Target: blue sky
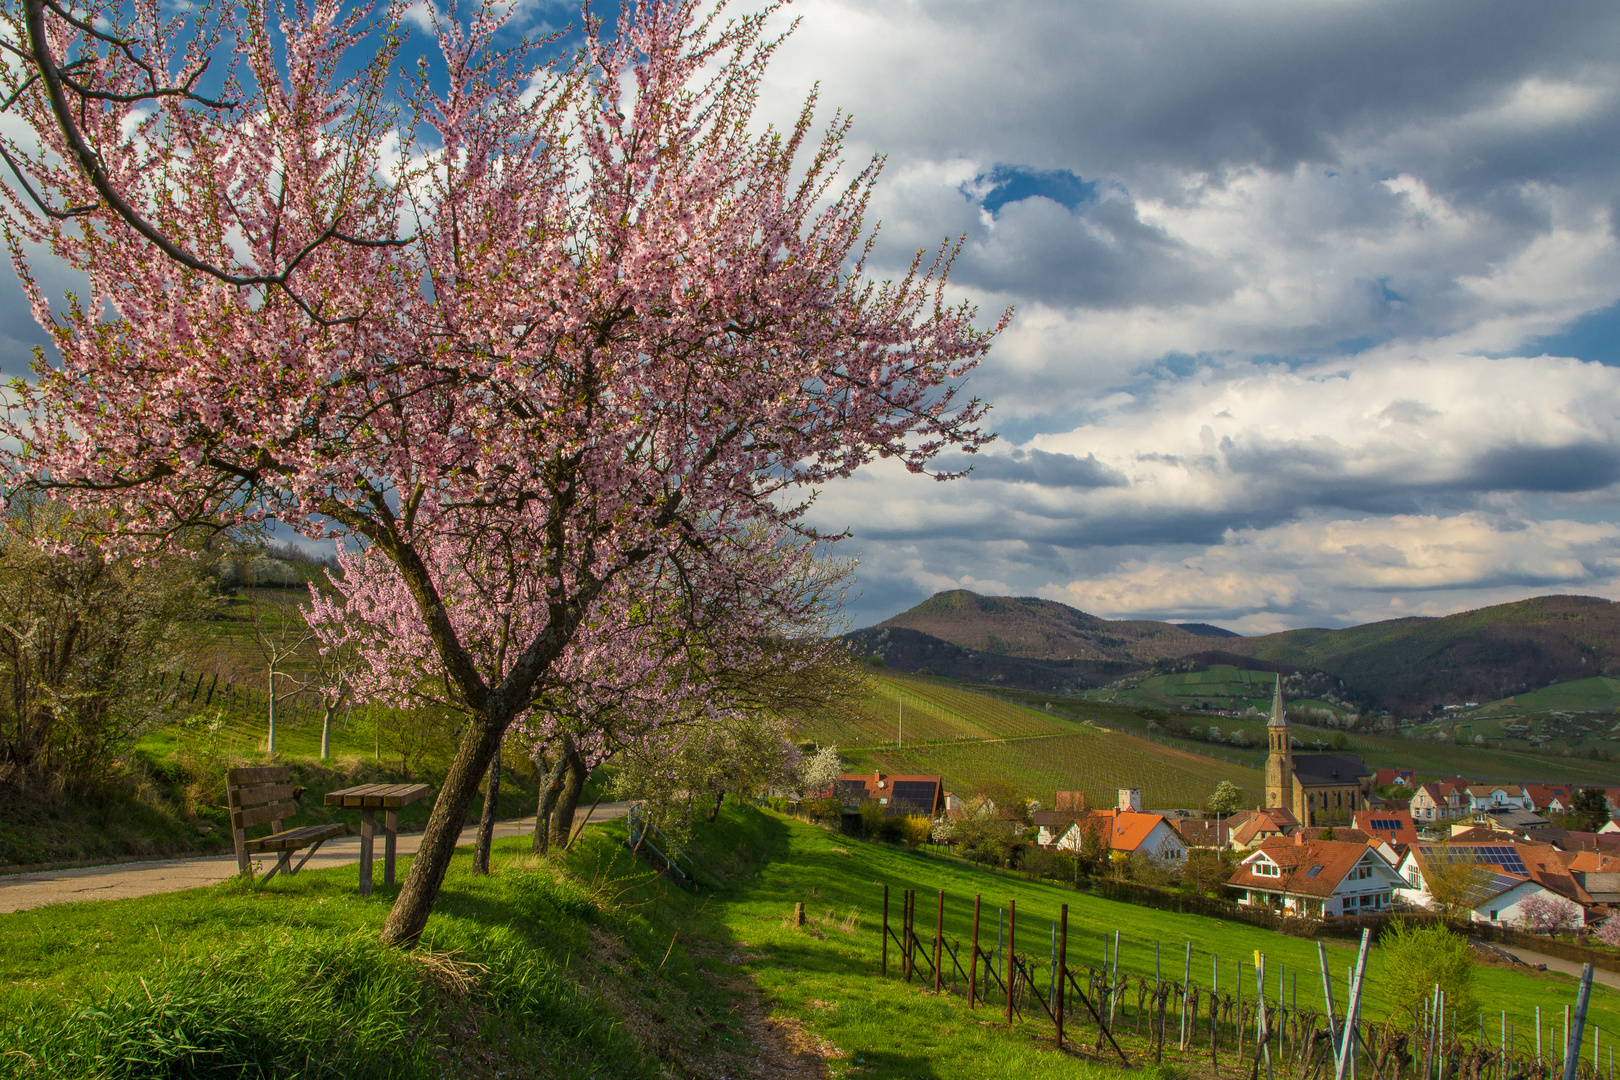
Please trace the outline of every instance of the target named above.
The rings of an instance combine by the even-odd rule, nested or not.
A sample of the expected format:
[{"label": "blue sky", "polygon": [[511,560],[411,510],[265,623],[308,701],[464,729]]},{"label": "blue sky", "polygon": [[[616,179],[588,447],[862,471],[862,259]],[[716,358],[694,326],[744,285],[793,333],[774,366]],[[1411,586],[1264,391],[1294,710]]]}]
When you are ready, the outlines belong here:
[{"label": "blue sky", "polygon": [[970,387],[996,405],[991,421],[1001,435],[968,479],[944,486],[882,466],[828,490],[814,513],[820,525],[849,528],[862,555],[853,624],[873,623],[943,588],[1045,596],[1103,615],[1205,620],[1247,632],[1448,612],[1555,591],[1620,597],[1620,138],[1620,8],[1604,4],[1177,2],[1132,3],[804,0],[790,10],[802,23],[773,66],[766,112],[786,119],[811,86],[856,117],[851,160],[888,155],[879,200],[881,271],[899,271],[914,250],[965,236],[954,284],[990,317],[1012,303],[1018,315]]},{"label": "blue sky", "polygon": [[[861,558],[852,624],[874,623],[943,588],[1050,597],[1098,614],[1208,621],[1246,632],[1447,612],[1554,591],[1620,597],[1620,7],[1604,3],[1182,2],[800,0],[779,16],[801,22],[768,74],[763,117],[787,124],[817,82],[824,110],[854,113],[852,166],[879,152],[888,159],[871,218],[881,222],[876,271],[901,274],[915,250],[965,238],[952,285],[992,319],[1008,304],[1018,313],[969,388],[995,404],[990,423],[1000,434],[969,478],[944,486],[881,464],[826,491],[813,512],[817,525],[850,531]],[[20,372],[27,349],[43,341],[15,288],[0,290],[0,370]],[[522,21],[537,31],[578,18],[571,5],[528,4]],[[71,288],[43,265],[48,290]]]}]

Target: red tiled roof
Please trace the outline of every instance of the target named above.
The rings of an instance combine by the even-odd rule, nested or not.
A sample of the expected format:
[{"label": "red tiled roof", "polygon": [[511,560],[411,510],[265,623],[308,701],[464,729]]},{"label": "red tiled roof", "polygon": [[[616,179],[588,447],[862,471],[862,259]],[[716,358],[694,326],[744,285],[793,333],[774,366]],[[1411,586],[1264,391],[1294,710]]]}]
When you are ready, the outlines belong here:
[{"label": "red tiled roof", "polygon": [[1253,874],[1252,865],[1260,860],[1254,857],[1245,860],[1228,883],[1230,886],[1321,897],[1331,897],[1349,871],[1366,856],[1383,862],[1382,858],[1364,843],[1345,841],[1274,839],[1263,842],[1258,850],[1282,869],[1279,878]]},{"label": "red tiled roof", "polygon": [[1106,838],[1108,847],[1112,850],[1131,852],[1136,851],[1158,825],[1166,821],[1165,815],[1155,813],[1113,809],[1094,812],[1088,821],[1088,826]]},{"label": "red tiled roof", "polygon": [[[1394,845],[1409,845],[1417,842],[1416,828],[1409,811],[1384,808],[1376,810],[1360,811],[1353,816],[1353,824],[1356,829]],[[1393,821],[1394,827],[1388,827]]]}]

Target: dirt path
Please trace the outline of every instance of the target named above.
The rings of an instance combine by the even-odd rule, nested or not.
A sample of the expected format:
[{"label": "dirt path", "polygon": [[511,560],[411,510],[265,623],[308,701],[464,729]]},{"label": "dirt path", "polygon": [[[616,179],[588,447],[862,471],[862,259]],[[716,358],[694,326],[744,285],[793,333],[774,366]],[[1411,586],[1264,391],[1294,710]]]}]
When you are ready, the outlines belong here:
[{"label": "dirt path", "polygon": [[[238,873],[235,854],[222,855],[77,868],[0,877],[0,913],[26,910],[50,904],[90,900],[131,898],[178,891],[223,882]],[[328,841],[309,861],[305,869],[321,869],[357,863],[360,855],[358,835]],[[496,837],[527,835],[533,831],[534,817],[496,823]],[[596,823],[626,815],[630,803],[601,803],[589,820]],[[397,853],[410,856],[417,851],[422,834],[414,833],[399,836]],[[468,846],[474,842],[476,829],[471,826],[462,832],[459,843]],[[374,851],[379,865],[382,857],[382,838],[378,836]],[[575,820],[584,823],[583,811]]]}]

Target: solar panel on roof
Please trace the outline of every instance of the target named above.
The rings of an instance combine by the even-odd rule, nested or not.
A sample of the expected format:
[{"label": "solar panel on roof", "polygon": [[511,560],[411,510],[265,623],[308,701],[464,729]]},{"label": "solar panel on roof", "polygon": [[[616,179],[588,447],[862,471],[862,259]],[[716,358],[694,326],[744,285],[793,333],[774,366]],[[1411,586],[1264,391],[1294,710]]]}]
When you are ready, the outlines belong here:
[{"label": "solar panel on roof", "polygon": [[1393,819],[1372,819],[1370,823],[1371,827],[1376,830],[1399,830],[1401,827],[1401,821]]},{"label": "solar panel on roof", "polygon": [[935,793],[935,784],[923,781],[895,781],[893,785],[892,802],[912,804],[926,810],[932,810]]},{"label": "solar panel on roof", "polygon": [[1313,865],[1308,871],[1306,875],[1307,878],[1314,878],[1324,867],[1319,864],[1317,865]]}]

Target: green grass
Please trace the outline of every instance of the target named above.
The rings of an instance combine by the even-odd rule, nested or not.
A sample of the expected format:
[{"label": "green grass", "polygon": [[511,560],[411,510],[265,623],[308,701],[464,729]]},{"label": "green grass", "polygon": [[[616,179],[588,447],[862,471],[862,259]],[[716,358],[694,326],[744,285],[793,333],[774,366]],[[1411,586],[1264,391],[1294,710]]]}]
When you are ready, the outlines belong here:
[{"label": "green grass", "polygon": [[[1244,964],[1245,999],[1253,993],[1253,954],[1264,953],[1272,980],[1279,968],[1298,977],[1300,1007],[1321,1007],[1316,943],[1230,922],[1147,909],[983,871],[954,860],[859,841],[776,815],[763,815],[771,824],[762,837],[756,828],[749,842],[769,858],[757,878],[737,880],[720,890],[707,910],[714,923],[705,933],[730,937],[745,970],[774,1009],[843,1051],[832,1074],[884,1077],[1062,1077],[1090,1075],[1106,1066],[1063,1059],[1040,1041],[1050,1026],[1025,1019],[1010,1034],[1001,1029],[1000,1010],[969,1012],[961,995],[935,998],[928,986],[879,975],[882,886],[890,886],[891,919],[897,921],[902,888],[918,890],[920,932],[931,939],[938,890],[946,891],[946,937],[963,942],[971,937],[973,896],[983,896],[981,939],[994,943],[998,911],[1016,900],[1020,948],[1044,961],[1060,904],[1069,904],[1069,954],[1074,967],[1100,963],[1104,938],[1120,932],[1122,970],[1152,979],[1157,945],[1165,971],[1179,972],[1187,942],[1193,946],[1193,981],[1208,989],[1212,962],[1220,961],[1222,988],[1231,991],[1239,960]],[[1478,967],[1475,993],[1494,1024],[1503,1010],[1521,1035],[1531,1030],[1536,1004],[1549,1014],[1574,1001],[1576,981],[1562,975]],[[1375,948],[1369,962],[1369,988],[1363,1015],[1380,1021],[1386,1015],[1388,987],[1382,984],[1383,959]],[[1620,995],[1601,987],[1593,995],[1590,1021],[1613,1033],[1620,1022]],[[1345,967],[1355,959],[1351,942],[1329,939],[1325,943],[1337,994],[1343,1001]],[[799,929],[786,919],[796,902],[805,902],[811,925]],[[1075,1018],[1073,1031],[1095,1037],[1095,1027]],[[1134,993],[1123,1019],[1134,1020]],[[842,928],[853,917],[853,932]]]},{"label": "green grass", "polygon": [[[716,825],[698,824],[690,848],[703,886],[695,893],[677,889],[630,861],[620,823],[590,829],[566,856],[569,875],[524,854],[522,842],[498,842],[490,878],[468,877],[466,852],[457,856],[418,954],[381,949],[373,939],[392,897],[354,895],[352,868],[308,872],[255,891],[236,883],[142,900],[87,902],[0,916],[0,1076],[309,1075],[379,1076],[478,1075],[615,1077],[759,1075],[763,1020],[824,1055],[829,1076],[1047,1078],[1119,1075],[1107,1062],[1060,1055],[1050,1045],[1049,1026],[1027,1016],[1007,1031],[1000,1006],[969,1012],[959,990],[935,997],[929,978],[910,983],[880,973],[883,887],[890,886],[890,921],[897,923],[902,889],[919,891],[919,931],[929,937],[938,890],[946,893],[945,934],[958,942],[971,937],[973,896],[983,896],[981,940],[993,945],[998,912],[1016,900],[1020,950],[1043,961],[1059,906],[1068,903],[1071,967],[1100,963],[1104,940],[1119,932],[1121,971],[1152,979],[1156,945],[1166,974],[1177,971],[1191,942],[1194,982],[1206,988],[1216,960],[1227,992],[1244,963],[1245,999],[1252,995],[1252,955],[1263,952],[1270,972],[1298,974],[1300,1007],[1320,1007],[1315,943],[1233,923],[1146,909],[981,870],[953,859],[860,841],[764,811],[727,806]],[[1494,1024],[1500,1009],[1524,1036],[1538,1004],[1550,1015],[1574,999],[1573,978],[1480,967],[1475,992]],[[1382,957],[1373,950],[1364,1015],[1381,1020],[1388,1005]],[[1611,1032],[1620,1028],[1620,995],[1597,988],[1590,1021]],[[1329,967],[1341,996],[1351,943],[1328,940]],[[1136,997],[1129,994],[1121,1016],[1121,1039],[1138,1062],[1144,1046],[1131,1036]],[[1069,1029],[1079,1038],[1096,1032],[1077,1016]],[[789,917],[801,901],[810,917],[802,928]]]},{"label": "green grass", "polygon": [[[303,873],[255,891],[239,883],[137,900],[77,903],[0,916],[0,1076],[420,1076],[463,1075],[656,1077],[657,1047],[629,1033],[619,998],[643,1000],[680,1028],[677,1047],[736,1038],[724,1021],[730,1004],[680,949],[665,957],[670,934],[632,909],[613,907],[590,895],[590,881],[561,877],[524,854],[522,841],[498,843],[493,876],[470,877],[466,850],[455,859],[420,949],[406,954],[375,943],[395,890],[380,889],[367,899],[354,893],[353,867]],[[714,1030],[698,1016],[722,1018]]]},{"label": "green grass", "polygon": [[1554,684],[1540,689],[1482,705],[1478,710],[1469,710],[1464,716],[1484,714],[1523,715],[1559,711],[1612,713],[1620,709],[1620,678],[1595,677]]}]

